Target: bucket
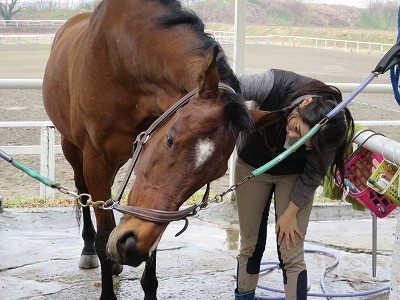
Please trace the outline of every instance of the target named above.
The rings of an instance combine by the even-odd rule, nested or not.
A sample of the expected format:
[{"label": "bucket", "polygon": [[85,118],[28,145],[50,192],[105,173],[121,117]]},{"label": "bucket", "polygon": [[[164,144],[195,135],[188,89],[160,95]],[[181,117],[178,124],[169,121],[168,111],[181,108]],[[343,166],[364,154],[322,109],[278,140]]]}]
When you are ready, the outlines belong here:
[{"label": "bucket", "polygon": [[[367,208],[378,217],[382,218],[385,217],[397,207],[388,196],[380,193],[370,187],[367,183],[374,171],[379,167],[380,163],[384,160],[382,156],[374,153],[364,148],[360,147],[354,151],[346,161],[345,164],[345,185],[349,187],[349,195]],[[336,180],[339,185],[341,181],[339,172],[336,175]]]}]

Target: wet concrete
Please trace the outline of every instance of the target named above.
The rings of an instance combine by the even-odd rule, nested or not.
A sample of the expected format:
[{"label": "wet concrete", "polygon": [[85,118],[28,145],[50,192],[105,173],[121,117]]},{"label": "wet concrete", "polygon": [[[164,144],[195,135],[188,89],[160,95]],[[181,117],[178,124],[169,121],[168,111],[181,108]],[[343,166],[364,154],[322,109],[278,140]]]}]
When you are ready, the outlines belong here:
[{"label": "wet concrete", "polygon": [[[82,243],[74,212],[70,207],[57,209],[6,209],[0,216],[0,299],[97,299],[100,294],[100,269],[80,270],[78,266]],[[173,235],[181,229],[183,222],[172,223],[167,229],[160,243],[157,264],[159,284],[158,299],[233,299],[235,264],[238,241],[238,227],[236,217],[224,218],[227,206],[214,206],[207,211],[201,211],[198,217],[190,219],[190,225],[186,232],[177,238]],[[326,275],[326,286],[331,292],[342,293],[354,293],[388,286],[390,282],[393,246],[396,218],[390,216],[384,219],[378,219],[378,249],[376,278],[372,276],[371,235],[371,218],[369,213],[359,214],[350,218],[337,217],[332,219],[333,207],[314,210],[307,236],[307,249],[328,251],[340,259],[340,264]],[[120,276],[115,277],[115,289],[119,299],[143,299],[143,294],[139,281],[144,266],[137,268],[125,267]],[[306,258],[310,276],[312,292],[321,292],[319,282],[322,270],[334,262],[333,258],[326,255],[307,253]],[[268,229],[267,249],[264,256],[264,261],[269,262],[277,261],[273,232],[274,226],[271,222]],[[259,283],[281,289],[281,271],[275,270],[261,276]],[[389,299],[389,293],[370,296],[354,297],[351,299]],[[259,289],[256,295],[275,296],[282,295]],[[327,211],[330,221],[324,220],[323,210]],[[314,296],[308,299],[321,299]]]}]

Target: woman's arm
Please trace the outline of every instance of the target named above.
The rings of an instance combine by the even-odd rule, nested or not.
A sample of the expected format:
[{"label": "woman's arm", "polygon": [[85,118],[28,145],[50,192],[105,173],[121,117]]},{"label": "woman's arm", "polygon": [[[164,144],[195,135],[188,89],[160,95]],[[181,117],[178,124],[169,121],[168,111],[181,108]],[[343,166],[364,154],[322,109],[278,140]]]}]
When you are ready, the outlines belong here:
[{"label": "woman's arm", "polygon": [[261,73],[248,74],[244,74],[239,77],[239,80],[241,84],[241,92],[244,97],[246,101],[254,100],[259,106],[269,94],[273,86],[274,80],[274,73],[271,69]]},{"label": "woman's arm", "polygon": [[[325,174],[321,174],[316,158],[312,154],[307,161],[306,165],[303,172],[301,176],[297,181],[292,191],[291,195],[291,199],[294,204],[300,208],[301,208],[306,204],[313,199],[315,191],[320,185]],[[332,157],[330,160],[334,159]]]},{"label": "woman's arm", "polygon": [[304,235],[299,229],[297,225],[297,213],[304,205],[313,199],[315,191],[322,181],[324,175],[319,171],[315,157],[311,156],[308,160],[304,170],[301,176],[297,181],[291,195],[291,200],[287,208],[277,221],[275,229],[278,239],[278,245],[280,245],[284,237],[285,239],[287,250],[290,250],[290,240],[295,248],[296,244],[296,239],[295,232],[302,239]]}]

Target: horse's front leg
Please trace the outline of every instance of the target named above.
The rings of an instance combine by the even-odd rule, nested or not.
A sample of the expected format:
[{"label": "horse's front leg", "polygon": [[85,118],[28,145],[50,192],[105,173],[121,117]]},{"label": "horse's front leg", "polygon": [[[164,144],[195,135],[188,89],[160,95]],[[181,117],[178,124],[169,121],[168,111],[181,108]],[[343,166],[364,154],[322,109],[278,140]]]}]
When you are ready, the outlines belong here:
[{"label": "horse's front leg", "polygon": [[[100,261],[101,269],[102,289],[100,299],[107,300],[112,300],[117,299],[113,289],[113,265],[114,261],[110,259],[106,256],[106,245],[111,232],[115,228],[116,224],[114,216],[112,211],[101,208],[94,208],[96,218],[97,230],[94,240],[95,242],[95,248]],[[84,178],[91,195],[93,201],[105,201],[110,198],[112,182],[114,178],[115,171],[103,161],[102,156],[86,148],[83,155],[84,163]]]},{"label": "horse's front leg", "polygon": [[[83,269],[91,269],[99,266],[99,260],[94,246],[95,232],[90,213],[90,207],[82,207],[83,215],[83,222],[82,237],[84,242],[84,246],[80,257],[79,267]],[[81,150],[75,145],[65,138],[61,136],[61,143],[64,155],[73,168],[75,185],[79,194],[84,193],[89,193],[83,174],[83,159]],[[84,196],[80,199],[83,204],[87,204],[88,197]]]},{"label": "horse's front leg", "polygon": [[145,268],[140,281],[145,295],[143,300],[157,300],[156,292],[157,292],[158,285],[158,281],[156,275],[156,251],[155,249],[152,253],[150,258],[146,261]]},{"label": "horse's front leg", "polygon": [[106,256],[106,245],[110,234],[112,229],[108,224],[113,224],[113,227],[115,227],[115,223],[114,218],[112,211],[106,211],[100,208],[95,209],[97,225],[97,232],[95,238],[95,245],[96,251],[100,261],[101,269],[101,275],[102,289],[100,299],[105,300],[112,300],[117,299],[113,287],[113,267],[114,261],[110,259]]},{"label": "horse's front leg", "polygon": [[[79,266],[82,269],[90,269],[98,267],[99,265],[98,257],[94,246],[95,234],[96,233],[91,219],[90,211],[90,207],[82,207],[83,215],[83,222],[82,237],[84,242],[84,246],[81,255]],[[82,203],[86,205],[87,197],[82,197]]]}]

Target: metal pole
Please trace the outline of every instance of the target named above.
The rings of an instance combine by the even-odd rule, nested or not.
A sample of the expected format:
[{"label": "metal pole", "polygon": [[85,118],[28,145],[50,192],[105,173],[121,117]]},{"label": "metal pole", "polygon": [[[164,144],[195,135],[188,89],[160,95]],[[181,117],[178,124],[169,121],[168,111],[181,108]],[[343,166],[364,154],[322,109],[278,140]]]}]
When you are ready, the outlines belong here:
[{"label": "metal pole", "polygon": [[[0,89],[41,89],[42,85],[43,79],[0,79]],[[363,93],[374,93],[391,94],[393,93],[393,89],[391,84],[370,84],[364,87]],[[244,51],[244,46],[242,50],[237,50],[236,56],[234,59],[234,69],[236,73],[240,75],[244,73],[244,53],[241,52]],[[350,83],[330,82],[326,84],[333,85],[337,87],[344,93],[349,93],[355,90],[359,85],[358,83]],[[1,36],[0,38],[0,45],[1,43]]]},{"label": "metal pole", "polygon": [[376,134],[372,131],[364,131],[359,134],[355,132],[356,136],[354,142],[359,145],[365,141],[367,141],[363,145],[363,147],[375,153],[380,154],[393,163],[400,165],[400,143],[394,140],[392,140],[384,136],[378,135],[373,135]]},{"label": "metal pole", "polygon": [[234,72],[238,75],[244,74],[245,58],[245,50],[246,28],[246,10],[247,0],[235,0],[235,26],[234,45],[233,62],[233,66]]},{"label": "metal pole", "polygon": [[375,277],[376,277],[377,265],[377,216],[374,214],[372,214],[372,276]]},{"label": "metal pole", "polygon": [[[246,21],[246,12],[247,0],[235,0],[235,30],[234,43],[233,64],[233,68],[235,73],[239,75],[244,74],[245,58],[245,43]],[[229,160],[229,186],[232,186],[234,183],[234,167],[237,155],[236,150],[234,150]],[[230,199],[234,201],[234,193],[230,193]]]},{"label": "metal pole", "polygon": [[43,79],[0,79],[0,88],[3,89],[41,89],[42,87]]}]

